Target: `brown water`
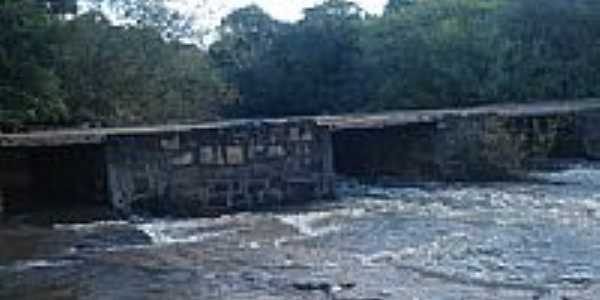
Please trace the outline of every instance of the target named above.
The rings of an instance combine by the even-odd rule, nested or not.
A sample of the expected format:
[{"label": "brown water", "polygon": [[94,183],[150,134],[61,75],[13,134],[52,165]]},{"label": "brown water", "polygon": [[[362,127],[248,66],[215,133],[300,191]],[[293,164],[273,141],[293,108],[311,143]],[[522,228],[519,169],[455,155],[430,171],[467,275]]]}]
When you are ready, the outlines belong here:
[{"label": "brown water", "polygon": [[284,211],[245,213],[208,219],[107,221],[77,224],[32,225],[28,222],[12,219],[0,224],[0,299],[368,299],[599,299],[600,285],[600,168],[575,164],[570,170],[535,175],[552,183],[504,183],[480,185],[451,185],[435,184],[397,188],[340,184],[340,199],[334,202],[313,204]]}]

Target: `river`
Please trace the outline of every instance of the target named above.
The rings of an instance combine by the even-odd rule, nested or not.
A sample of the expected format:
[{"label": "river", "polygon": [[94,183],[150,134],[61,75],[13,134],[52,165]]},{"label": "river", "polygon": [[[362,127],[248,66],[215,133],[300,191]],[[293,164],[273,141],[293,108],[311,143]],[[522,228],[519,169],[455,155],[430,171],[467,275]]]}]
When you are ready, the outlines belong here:
[{"label": "river", "polygon": [[531,174],[540,181],[515,183],[453,184],[434,183],[399,186],[362,185],[348,181],[339,184],[339,200],[277,210],[234,214],[213,218],[174,220],[163,219],[151,220],[136,218],[73,224],[59,223],[40,225],[11,218],[0,223],[0,299],[286,299],[599,299],[600,292],[600,166],[580,163],[570,165],[567,169]]}]

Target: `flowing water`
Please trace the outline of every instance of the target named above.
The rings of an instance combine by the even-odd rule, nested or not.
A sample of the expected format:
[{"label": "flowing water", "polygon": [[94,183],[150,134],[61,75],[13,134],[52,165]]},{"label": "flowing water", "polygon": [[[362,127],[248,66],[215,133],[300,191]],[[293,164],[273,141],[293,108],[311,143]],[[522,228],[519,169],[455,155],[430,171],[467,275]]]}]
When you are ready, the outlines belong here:
[{"label": "flowing water", "polygon": [[600,170],[599,166],[579,164],[560,171],[533,174],[541,181],[521,183],[461,184],[425,184],[417,186],[389,187],[343,183],[339,186],[340,200],[277,211],[244,213],[206,219],[105,221],[85,224],[54,224],[50,226],[38,226],[12,220],[0,225],[0,299],[388,299],[600,299]]}]

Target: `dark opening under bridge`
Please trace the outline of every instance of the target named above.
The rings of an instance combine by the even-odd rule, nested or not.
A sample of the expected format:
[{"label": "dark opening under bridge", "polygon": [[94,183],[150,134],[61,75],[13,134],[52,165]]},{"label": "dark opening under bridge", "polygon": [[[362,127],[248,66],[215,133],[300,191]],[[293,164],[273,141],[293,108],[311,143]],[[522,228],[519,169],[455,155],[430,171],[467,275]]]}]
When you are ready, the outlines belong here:
[{"label": "dark opening under bridge", "polygon": [[[560,157],[600,159],[600,131],[596,127],[600,119],[600,99],[589,99],[576,101],[494,105],[463,109],[398,111],[383,113],[253,120],[236,120],[195,125],[171,125],[148,127],[66,130],[0,135],[0,210],[10,213],[83,203],[108,204],[120,211],[129,212],[137,211],[195,215],[230,209],[250,209],[260,205],[277,205],[291,202],[335,197],[335,176],[366,176],[389,175],[413,180],[428,179],[458,180],[468,178],[478,161],[470,161],[465,146],[483,137],[496,134],[492,125],[501,123],[505,135],[524,137],[524,141],[552,135],[552,144],[545,154]],[[507,140],[497,139],[500,148]]]}]

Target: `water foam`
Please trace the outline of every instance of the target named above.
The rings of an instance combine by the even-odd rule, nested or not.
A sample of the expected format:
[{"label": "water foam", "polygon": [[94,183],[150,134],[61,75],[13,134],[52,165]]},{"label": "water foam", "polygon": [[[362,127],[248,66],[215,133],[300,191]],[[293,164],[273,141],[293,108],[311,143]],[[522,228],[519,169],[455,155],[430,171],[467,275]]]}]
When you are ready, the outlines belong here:
[{"label": "water foam", "polygon": [[204,241],[208,239],[216,238],[227,234],[231,234],[239,231],[240,227],[235,224],[236,218],[227,216],[216,219],[193,219],[181,221],[157,221],[146,223],[136,224],[135,227],[147,235],[155,245],[187,243],[196,243]]},{"label": "water foam", "polygon": [[[284,224],[292,227],[298,231],[301,235],[309,237],[318,237],[333,233],[341,230],[343,222],[347,222],[347,219],[354,219],[362,217],[368,214],[368,210],[361,208],[344,208],[342,209],[336,209],[329,211],[308,212],[298,214],[276,215],[275,218]],[[345,219],[346,220],[335,220],[340,218]]]},{"label": "water foam", "polygon": [[33,260],[28,260],[18,261],[10,265],[0,266],[0,270],[16,271],[19,272],[26,271],[34,269],[40,269],[59,268],[66,267],[74,265],[81,263],[81,261],[73,260],[56,260],[38,259]]},{"label": "water foam", "polygon": [[54,224],[52,229],[59,230],[82,231],[91,231],[99,229],[115,227],[127,226],[131,224],[127,221],[123,220],[117,221],[100,221],[88,223],[64,224]]}]

